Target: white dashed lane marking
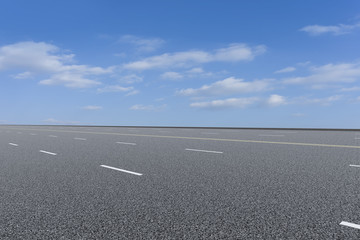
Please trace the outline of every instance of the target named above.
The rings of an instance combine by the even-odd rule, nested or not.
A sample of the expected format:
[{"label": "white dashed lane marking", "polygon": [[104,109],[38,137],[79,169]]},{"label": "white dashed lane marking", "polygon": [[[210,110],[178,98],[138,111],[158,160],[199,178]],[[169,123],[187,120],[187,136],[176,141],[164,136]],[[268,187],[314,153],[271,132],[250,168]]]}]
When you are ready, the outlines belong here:
[{"label": "white dashed lane marking", "polygon": [[210,153],[216,153],[221,154],[224,152],[216,151],[203,150],[195,149],[191,149],[187,148],[184,150],[191,151],[203,152]]},{"label": "white dashed lane marking", "polygon": [[99,165],[102,167],[110,169],[119,171],[135,175],[140,176],[144,175],[143,174],[131,171],[126,170],[113,167],[105,165]]},{"label": "white dashed lane marking", "polygon": [[353,167],[360,167],[360,165],[353,165],[351,164],[348,166]]},{"label": "white dashed lane marking", "polygon": [[119,144],[132,145],[136,145],[136,143],[120,142],[115,142]]},{"label": "white dashed lane marking", "polygon": [[54,153],[42,150],[39,150],[39,152],[51,155],[56,155],[58,154]]},{"label": "white dashed lane marking", "polygon": [[86,141],[85,140],[87,139],[83,138],[77,138],[77,137],[73,139],[78,140]]},{"label": "white dashed lane marking", "polygon": [[284,137],[284,135],[275,135],[265,134],[261,134],[258,136],[263,136],[276,137]]},{"label": "white dashed lane marking", "polygon": [[358,224],[351,223],[349,222],[343,221],[339,224],[341,225],[354,228],[359,229],[360,229],[360,225]]},{"label": "white dashed lane marking", "polygon": [[18,144],[13,143],[9,143],[9,145],[16,146],[18,146]]}]

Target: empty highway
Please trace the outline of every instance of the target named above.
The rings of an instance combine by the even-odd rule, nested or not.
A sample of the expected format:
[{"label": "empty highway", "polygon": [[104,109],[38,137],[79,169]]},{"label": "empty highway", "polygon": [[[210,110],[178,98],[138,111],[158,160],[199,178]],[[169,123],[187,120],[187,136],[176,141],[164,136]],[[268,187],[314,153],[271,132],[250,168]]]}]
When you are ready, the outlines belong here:
[{"label": "empty highway", "polygon": [[360,131],[329,131],[241,129],[163,128],[65,126],[0,126],[0,239],[360,239]]}]

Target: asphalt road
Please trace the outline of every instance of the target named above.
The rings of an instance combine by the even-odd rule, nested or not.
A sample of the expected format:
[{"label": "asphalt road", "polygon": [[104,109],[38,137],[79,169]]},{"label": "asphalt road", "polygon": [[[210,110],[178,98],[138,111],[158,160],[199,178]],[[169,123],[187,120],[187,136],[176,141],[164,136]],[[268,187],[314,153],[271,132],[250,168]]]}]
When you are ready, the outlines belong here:
[{"label": "asphalt road", "polygon": [[360,177],[360,132],[353,131],[249,130],[217,129],[133,128],[98,127],[31,126],[0,126],[0,239],[360,239]]}]

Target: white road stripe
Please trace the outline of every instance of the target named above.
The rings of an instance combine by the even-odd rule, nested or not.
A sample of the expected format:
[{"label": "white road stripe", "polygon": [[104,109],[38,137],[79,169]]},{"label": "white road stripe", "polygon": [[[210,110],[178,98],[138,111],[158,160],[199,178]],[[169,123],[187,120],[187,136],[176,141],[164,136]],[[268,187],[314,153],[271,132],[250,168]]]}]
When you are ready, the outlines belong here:
[{"label": "white road stripe", "polygon": [[13,143],[9,143],[9,145],[16,146],[18,146],[18,144]]},{"label": "white road stripe", "polygon": [[73,138],[76,140],[81,140],[85,141],[87,139],[83,138]]},{"label": "white road stripe", "polygon": [[58,154],[54,153],[42,150],[39,150],[39,152],[40,152],[52,155],[56,155]]},{"label": "white road stripe", "polygon": [[360,225],[344,221],[343,221],[339,224],[341,225],[354,228],[359,229],[360,229]]},{"label": "white road stripe", "polygon": [[132,145],[136,145],[136,143],[120,142],[116,142],[116,143],[121,144]]},{"label": "white road stripe", "polygon": [[56,137],[58,136],[53,135],[49,135],[49,137],[57,138]]},{"label": "white road stripe", "polygon": [[353,167],[360,167],[360,165],[353,165],[351,164],[348,166]]},{"label": "white road stripe", "polygon": [[217,153],[221,154],[224,152],[214,151],[204,150],[194,149],[190,149],[186,148],[185,150],[190,151],[197,151],[202,152],[213,153]]},{"label": "white road stripe", "polygon": [[271,135],[263,134],[258,135],[261,136],[273,136],[284,137],[284,135]]},{"label": "white road stripe", "polygon": [[123,172],[132,174],[140,176],[144,175],[140,173],[139,173],[126,170],[113,167],[105,165],[99,165],[102,167],[111,169]]}]

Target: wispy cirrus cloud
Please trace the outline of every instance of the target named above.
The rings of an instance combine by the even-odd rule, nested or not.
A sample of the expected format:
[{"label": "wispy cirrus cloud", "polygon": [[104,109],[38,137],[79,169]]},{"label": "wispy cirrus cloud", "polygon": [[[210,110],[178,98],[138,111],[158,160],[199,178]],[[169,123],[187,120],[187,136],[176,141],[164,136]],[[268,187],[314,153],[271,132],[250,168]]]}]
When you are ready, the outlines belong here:
[{"label": "wispy cirrus cloud", "polygon": [[78,121],[68,121],[58,120],[53,118],[50,118],[42,120],[44,122],[50,124],[80,124],[80,122]]},{"label": "wispy cirrus cloud", "polygon": [[342,88],[339,90],[342,92],[349,92],[356,91],[360,91],[360,86],[352,86],[354,87],[350,87]]},{"label": "wispy cirrus cloud", "polygon": [[129,74],[131,75],[122,76],[119,78],[119,82],[129,84],[142,82],[143,81],[143,77],[141,76],[139,76],[135,74]]},{"label": "wispy cirrus cloud", "polygon": [[137,104],[132,106],[131,105],[130,110],[143,111],[161,111],[165,109],[167,105],[165,104],[157,106],[153,105],[145,105],[141,104]]},{"label": "wispy cirrus cloud", "polygon": [[333,25],[323,26],[325,25],[312,25],[306,26],[300,29],[300,31],[306,32],[311,35],[313,36],[317,36],[328,33],[334,35],[340,35],[347,34],[354,30],[358,28],[360,28],[360,23],[355,23],[357,24],[347,25],[343,24]]},{"label": "wispy cirrus cloud", "polygon": [[309,104],[316,105],[329,106],[333,103],[340,101],[344,97],[341,95],[334,95],[332,96],[320,98],[302,97],[296,97],[292,100],[292,104],[305,104],[305,105]]},{"label": "wispy cirrus cloud", "polygon": [[118,85],[110,85],[100,88],[98,88],[97,91],[98,93],[115,92],[129,92],[134,90],[134,88],[132,87],[125,87]]},{"label": "wispy cirrus cloud", "polygon": [[132,35],[123,35],[119,40],[120,43],[129,43],[135,46],[138,52],[152,52],[156,50],[164,44],[166,42],[162,39],[158,38],[144,38]]},{"label": "wispy cirrus cloud", "polygon": [[271,79],[260,80],[256,80],[251,82],[247,82],[242,79],[238,79],[233,77],[230,77],[223,80],[215,82],[209,85],[204,85],[197,89],[192,88],[184,89],[175,92],[179,95],[188,96],[207,96],[226,95],[246,93],[265,91],[270,89],[270,85]]},{"label": "wispy cirrus cloud", "polygon": [[237,43],[236,44],[232,44],[225,48],[217,49],[211,52],[209,52],[198,50],[185,51],[183,52],[167,53],[142,59],[143,60],[128,63],[123,66],[124,69],[135,70],[146,70],[160,68],[166,68],[185,67],[192,66],[198,64],[213,62],[228,62],[249,61],[254,59],[258,55],[262,54],[266,51],[266,47],[262,45],[251,47],[245,44]]},{"label": "wispy cirrus cloud", "polygon": [[274,72],[274,73],[278,74],[279,73],[286,73],[295,71],[297,69],[294,67],[288,67],[281,69]]},{"label": "wispy cirrus cloud", "polygon": [[311,67],[310,70],[311,74],[307,76],[286,78],[283,81],[283,83],[288,84],[309,84],[316,87],[319,83],[326,87],[326,84],[341,83],[351,83],[360,80],[360,62],[355,62],[353,63],[326,64],[322,66],[316,67]]},{"label": "wispy cirrus cloud", "polygon": [[96,105],[95,105],[87,105],[89,106],[84,106],[83,109],[86,110],[100,110],[104,107]]},{"label": "wispy cirrus cloud", "polygon": [[162,79],[177,80],[183,78],[183,75],[177,72],[166,72],[162,74],[161,77]]},{"label": "wispy cirrus cloud", "polygon": [[259,101],[259,99],[255,97],[251,97],[249,98],[230,98],[222,100],[216,100],[199,102],[195,102],[190,104],[190,107],[202,109],[214,110],[218,110],[230,108],[244,108],[255,103]]},{"label": "wispy cirrus cloud", "polygon": [[248,107],[252,105],[256,105],[259,106],[259,105],[271,107],[275,107],[283,105],[288,104],[288,103],[285,97],[280,95],[274,94],[267,98],[254,97],[236,98],[232,98],[217,100],[199,102],[195,102],[190,104],[190,107],[202,109],[215,110],[219,110],[231,108],[244,108]]},{"label": "wispy cirrus cloud", "polygon": [[0,47],[0,71],[15,70],[22,71],[18,74],[14,75],[14,78],[19,78],[23,79],[46,74],[50,76],[46,79],[41,81],[38,83],[45,85],[61,85],[72,88],[83,88],[95,86],[100,84],[100,81],[91,78],[97,76],[111,73],[113,71],[113,67],[106,68],[98,67],[93,67],[86,65],[73,64],[75,55],[73,54],[65,54],[55,45],[43,42],[37,42],[29,41],[27,42],[21,42]]}]

